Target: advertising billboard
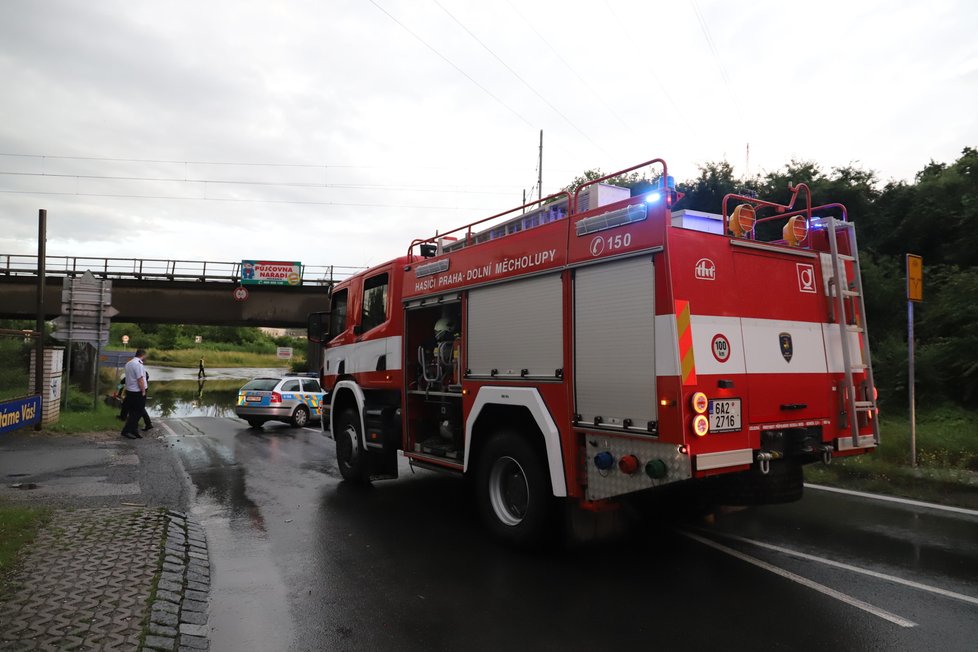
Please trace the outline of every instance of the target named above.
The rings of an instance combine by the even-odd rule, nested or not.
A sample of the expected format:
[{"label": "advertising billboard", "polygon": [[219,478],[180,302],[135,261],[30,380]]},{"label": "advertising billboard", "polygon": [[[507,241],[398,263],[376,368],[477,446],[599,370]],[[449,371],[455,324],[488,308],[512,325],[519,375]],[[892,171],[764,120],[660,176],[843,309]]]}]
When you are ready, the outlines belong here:
[{"label": "advertising billboard", "polygon": [[302,267],[301,262],[274,261],[242,260],[241,265],[241,285],[299,285],[301,281]]}]

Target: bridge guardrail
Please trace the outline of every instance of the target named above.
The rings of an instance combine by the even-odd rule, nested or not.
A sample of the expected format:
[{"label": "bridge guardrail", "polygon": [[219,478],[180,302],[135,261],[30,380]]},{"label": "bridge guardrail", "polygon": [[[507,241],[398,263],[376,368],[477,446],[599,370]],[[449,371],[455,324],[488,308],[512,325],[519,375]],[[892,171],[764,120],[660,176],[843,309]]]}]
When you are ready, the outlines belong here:
[{"label": "bridge guardrail", "polygon": [[[189,281],[239,283],[241,279],[240,261],[235,262],[91,257],[77,256],[49,256],[45,256],[45,270],[47,275],[60,276],[76,276],[88,271],[97,277],[116,279]],[[327,286],[351,276],[365,268],[350,266],[316,265],[302,265],[300,284]],[[37,255],[0,254],[0,275],[15,276],[36,276],[38,271]]]}]

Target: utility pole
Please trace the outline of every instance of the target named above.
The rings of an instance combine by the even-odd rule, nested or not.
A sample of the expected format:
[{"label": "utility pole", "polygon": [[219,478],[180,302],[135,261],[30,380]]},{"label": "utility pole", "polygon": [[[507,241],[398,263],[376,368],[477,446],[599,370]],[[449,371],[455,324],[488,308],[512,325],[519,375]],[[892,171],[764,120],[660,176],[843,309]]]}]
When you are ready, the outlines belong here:
[{"label": "utility pole", "polygon": [[538,178],[537,182],[538,194],[538,200],[542,198],[542,172],[543,150],[543,131],[541,128],[540,133],[539,148],[538,171]]},{"label": "utility pole", "polygon": [[[34,393],[43,397],[44,345],[44,316],[44,302],[46,267],[46,222],[47,214],[46,209],[40,209],[38,220],[38,255],[37,306],[35,332],[35,374]],[[42,419],[38,419],[35,430],[40,430]],[[43,399],[41,403],[43,410]]]}]

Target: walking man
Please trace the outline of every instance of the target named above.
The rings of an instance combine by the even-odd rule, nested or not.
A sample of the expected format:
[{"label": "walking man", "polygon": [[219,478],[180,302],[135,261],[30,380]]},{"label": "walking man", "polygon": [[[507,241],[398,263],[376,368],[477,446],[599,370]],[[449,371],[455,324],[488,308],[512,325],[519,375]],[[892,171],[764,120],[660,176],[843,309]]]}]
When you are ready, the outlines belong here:
[{"label": "walking man", "polygon": [[138,422],[145,410],[147,386],[146,374],[143,365],[143,360],[146,354],[145,349],[138,349],[135,355],[125,366],[125,376],[126,392],[124,410],[127,414],[126,421],[121,432],[121,436],[131,439],[141,438],[138,429]]}]

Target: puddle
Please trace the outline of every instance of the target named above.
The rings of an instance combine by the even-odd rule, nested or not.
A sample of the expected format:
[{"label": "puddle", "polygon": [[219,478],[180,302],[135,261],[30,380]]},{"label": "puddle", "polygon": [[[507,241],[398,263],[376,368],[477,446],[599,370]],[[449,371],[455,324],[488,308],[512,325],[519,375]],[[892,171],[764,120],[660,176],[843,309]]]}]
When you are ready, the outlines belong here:
[{"label": "puddle", "polygon": [[158,418],[205,416],[214,417],[234,417],[233,411],[239,388],[249,380],[261,376],[279,377],[287,373],[288,369],[262,368],[215,368],[206,370],[206,378],[198,379],[196,369],[186,368],[158,367],[147,364],[146,369],[149,376],[149,394],[147,409],[151,417]]}]

